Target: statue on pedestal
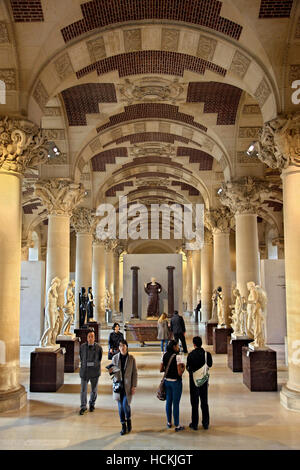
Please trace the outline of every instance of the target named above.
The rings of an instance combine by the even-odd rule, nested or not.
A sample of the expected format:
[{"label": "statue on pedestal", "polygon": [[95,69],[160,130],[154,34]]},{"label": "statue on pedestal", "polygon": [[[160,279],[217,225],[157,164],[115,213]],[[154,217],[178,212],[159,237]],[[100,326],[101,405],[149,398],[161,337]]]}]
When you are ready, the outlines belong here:
[{"label": "statue on pedestal", "polygon": [[88,296],[87,311],[87,321],[94,321],[93,315],[94,307],[95,306],[94,303],[93,298],[92,287],[89,287],[88,290]]},{"label": "statue on pedestal", "polygon": [[247,312],[248,316],[247,321],[247,329],[249,337],[249,331],[251,334],[251,338],[253,338],[253,342],[249,343],[249,348],[254,349],[261,349],[265,348],[265,330],[264,326],[265,318],[265,310],[267,303],[267,297],[266,293],[259,285],[255,285],[255,283],[251,281],[247,283],[247,287],[249,291],[247,306]]},{"label": "statue on pedestal", "polygon": [[152,317],[157,318],[159,315],[159,294],[162,290],[162,286],[158,283],[154,277],[151,277],[151,282],[147,283],[144,284],[144,289],[147,294],[148,294],[148,298],[147,317],[148,319]]},{"label": "statue on pedestal", "polygon": [[240,293],[239,289],[235,288],[234,290],[233,288],[233,297],[235,297],[235,304],[230,306],[232,309],[232,315],[231,317],[232,321],[231,326],[233,330],[232,336],[245,336],[244,325],[244,321],[243,314],[244,316],[243,305],[244,303]]},{"label": "statue on pedestal", "polygon": [[218,290],[214,289],[212,295],[212,314],[210,320],[212,322],[216,322],[218,320],[217,313],[217,302],[218,296],[217,291]]},{"label": "statue on pedestal", "polygon": [[81,293],[79,293],[79,311],[80,323],[80,327],[82,327],[87,321],[87,306],[88,300],[85,287],[82,287],[81,289]]},{"label": "statue on pedestal", "polygon": [[224,300],[221,286],[220,285],[217,289],[217,309],[218,323],[217,327],[220,328],[224,328],[226,327],[226,323],[224,305]]},{"label": "statue on pedestal", "polygon": [[106,287],[105,293],[105,297],[104,301],[105,309],[107,310],[111,310],[112,302],[112,297],[108,289]]},{"label": "statue on pedestal", "polygon": [[75,286],[75,282],[76,281],[72,280],[68,283],[68,287],[65,290],[64,295],[65,303],[63,307],[64,317],[64,321],[61,332],[62,335],[68,335],[72,336],[72,333],[70,333],[70,328],[73,321],[75,308],[75,303],[74,294],[73,290]]},{"label": "statue on pedestal", "polygon": [[57,305],[58,294],[57,290],[59,287],[61,282],[59,278],[55,276],[52,280],[47,293],[47,300],[45,312],[46,328],[44,332],[40,341],[40,347],[57,347],[56,340],[58,334],[59,320],[59,308]]}]

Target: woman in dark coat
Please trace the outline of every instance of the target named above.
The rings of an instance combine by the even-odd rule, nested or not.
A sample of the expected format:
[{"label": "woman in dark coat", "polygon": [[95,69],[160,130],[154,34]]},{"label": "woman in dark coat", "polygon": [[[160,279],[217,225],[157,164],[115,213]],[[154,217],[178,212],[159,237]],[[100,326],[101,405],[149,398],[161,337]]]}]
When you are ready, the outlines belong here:
[{"label": "woman in dark coat", "polygon": [[120,330],[120,326],[118,323],[114,323],[112,329],[114,330],[110,333],[108,341],[108,359],[111,360],[113,356],[119,352],[119,342],[124,339],[122,332]]}]

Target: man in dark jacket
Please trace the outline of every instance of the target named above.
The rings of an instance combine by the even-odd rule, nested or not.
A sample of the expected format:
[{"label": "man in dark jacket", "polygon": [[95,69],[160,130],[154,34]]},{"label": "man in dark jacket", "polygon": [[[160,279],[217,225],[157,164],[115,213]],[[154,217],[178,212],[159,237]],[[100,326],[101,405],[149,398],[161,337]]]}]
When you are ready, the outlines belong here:
[{"label": "man in dark jacket", "polygon": [[[189,373],[190,389],[190,398],[192,409],[192,421],[189,426],[191,429],[198,430],[199,414],[199,398],[200,396],[202,415],[202,425],[204,429],[208,429],[209,425],[208,389],[208,381],[199,387],[194,384],[193,373],[205,365],[205,351],[202,347],[202,341],[201,337],[197,336],[193,338],[194,350],[188,354],[186,367]],[[208,368],[212,366],[212,355],[207,351],[207,362]]]},{"label": "man in dark jacket", "polygon": [[80,348],[80,357],[81,365],[80,369],[81,387],[80,400],[81,398],[81,406],[79,414],[82,415],[87,411],[87,394],[88,382],[91,381],[91,392],[89,404],[89,411],[93,412],[95,408],[95,403],[97,396],[97,389],[99,377],[101,374],[101,369],[102,349],[100,345],[95,342],[95,334],[93,328],[88,332],[87,339],[87,343],[82,344]]},{"label": "man in dark jacket", "polygon": [[176,341],[180,340],[183,348],[183,352],[186,353],[188,352],[185,339],[185,334],[186,330],[185,327],[185,323],[183,317],[178,314],[178,311],[174,311],[174,315],[171,319],[171,325],[170,327]]}]

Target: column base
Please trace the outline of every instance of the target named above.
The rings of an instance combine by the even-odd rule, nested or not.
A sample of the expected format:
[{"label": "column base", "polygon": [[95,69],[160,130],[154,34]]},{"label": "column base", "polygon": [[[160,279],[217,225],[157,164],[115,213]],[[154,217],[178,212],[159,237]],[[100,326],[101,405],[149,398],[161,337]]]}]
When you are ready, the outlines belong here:
[{"label": "column base", "polygon": [[286,385],[283,385],[280,394],[280,403],[287,409],[292,411],[296,411],[300,412],[300,392],[293,391],[289,389],[288,389]]},{"label": "column base", "polygon": [[20,386],[17,390],[10,392],[0,392],[0,413],[11,411],[19,410],[26,404],[27,400],[27,394],[24,387],[21,384]]}]

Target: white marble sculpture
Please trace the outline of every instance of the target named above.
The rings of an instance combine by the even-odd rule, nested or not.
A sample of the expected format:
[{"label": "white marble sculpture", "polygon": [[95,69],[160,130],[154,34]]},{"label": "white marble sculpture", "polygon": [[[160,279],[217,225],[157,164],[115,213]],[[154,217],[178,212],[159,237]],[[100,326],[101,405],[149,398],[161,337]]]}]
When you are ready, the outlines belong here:
[{"label": "white marble sculpture", "polygon": [[218,290],[214,289],[212,295],[212,314],[210,320],[210,322],[216,322],[218,321],[217,308],[217,300],[218,298],[217,291]]},{"label": "white marble sculpture", "polygon": [[111,304],[112,298],[111,300],[111,295],[108,289],[106,287],[105,295],[105,299],[104,303],[105,305],[105,309],[110,310],[111,308]]},{"label": "white marble sculpture", "polygon": [[47,300],[45,312],[46,329],[45,330],[40,341],[40,347],[45,348],[56,349],[60,347],[60,346],[56,344],[56,339],[58,334],[59,320],[59,308],[57,305],[58,294],[57,289],[59,288],[61,281],[58,277],[54,277],[52,281],[47,293]]},{"label": "white marble sculpture", "polygon": [[244,304],[244,300],[240,293],[239,289],[235,288],[234,290],[233,288],[233,296],[235,299],[235,301],[234,305],[229,306],[232,308],[232,313],[231,317],[232,321],[231,326],[233,330],[233,332],[231,336],[234,338],[245,337],[244,322],[244,309],[243,311]]},{"label": "white marble sculpture", "polygon": [[218,323],[217,328],[226,328],[225,310],[224,307],[224,300],[223,296],[222,289],[223,288],[219,287],[217,289],[217,309]]},{"label": "white marble sculpture", "polygon": [[61,331],[61,335],[73,337],[75,336],[70,332],[70,328],[73,321],[75,308],[75,302],[74,293],[73,289],[75,288],[75,282],[76,281],[72,280],[68,283],[67,289],[66,287],[64,294],[65,303],[63,307],[64,316],[64,320],[63,325]]},{"label": "white marble sculpture", "polygon": [[265,310],[267,303],[267,298],[266,293],[259,285],[255,285],[255,283],[251,281],[247,283],[247,287],[249,291],[249,294],[247,304],[247,332],[249,337],[253,338],[253,342],[249,343],[249,348],[254,350],[257,349],[265,349]]}]

